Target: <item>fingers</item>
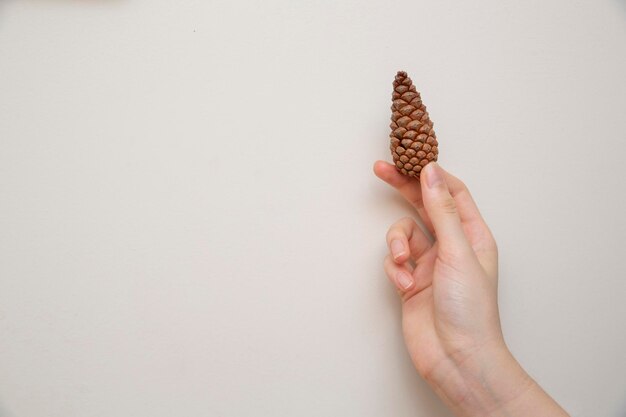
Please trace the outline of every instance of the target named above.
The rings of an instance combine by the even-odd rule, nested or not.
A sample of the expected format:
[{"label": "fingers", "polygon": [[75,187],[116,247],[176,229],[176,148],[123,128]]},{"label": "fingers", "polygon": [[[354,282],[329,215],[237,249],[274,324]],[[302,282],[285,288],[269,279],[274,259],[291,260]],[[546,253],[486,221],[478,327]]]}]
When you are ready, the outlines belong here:
[{"label": "fingers", "polygon": [[470,246],[463,229],[456,201],[451,194],[444,172],[436,163],[432,162],[425,166],[420,175],[422,194],[425,208],[432,222],[437,239],[439,243],[440,250],[447,252],[458,254],[463,252],[467,253]]},{"label": "fingers", "polygon": [[439,166],[440,170],[444,173],[445,180],[452,196],[456,200],[462,222],[465,222],[482,220],[479,210],[474,201],[468,189],[462,181]]},{"label": "fingers", "polygon": [[[391,226],[386,237],[387,243],[390,253],[385,259],[384,266],[387,276],[394,285],[399,293],[405,300],[428,286],[430,274],[426,274],[420,273],[420,268],[424,269],[421,261],[431,247],[431,243],[425,234],[413,219],[407,217],[398,221]],[[415,269],[408,261],[412,259],[416,261]]]},{"label": "fingers", "polygon": [[384,261],[384,267],[386,275],[393,284],[401,297],[405,301],[426,288],[432,283],[432,274],[428,273],[421,273],[418,266],[413,272],[407,264],[399,264],[393,260],[392,255],[387,255]]},{"label": "fingers", "polygon": [[422,254],[431,247],[431,243],[424,233],[413,219],[407,217],[400,220],[393,224],[389,229],[387,233],[386,239],[390,254],[395,262],[399,264],[405,263],[412,258],[416,260],[420,258]]},{"label": "fingers", "polygon": [[432,224],[424,208],[421,189],[420,190],[419,182],[412,178],[405,176],[398,172],[395,166],[383,161],[377,161],[374,166],[374,173],[381,179],[399,191],[402,196],[415,208],[427,229],[432,233],[433,229]]},{"label": "fingers", "polygon": [[415,281],[411,273],[406,266],[396,263],[389,255],[385,257],[384,266],[385,272],[392,283],[393,283],[400,294],[406,293],[415,287]]},{"label": "fingers", "polygon": [[[497,253],[496,244],[490,231],[483,219],[469,191],[461,180],[439,167],[443,174],[448,190],[454,201],[458,215],[467,239],[472,249],[477,253],[485,253],[487,257],[497,259]],[[437,234],[429,214],[424,205],[424,183],[420,184],[413,179],[405,176],[398,172],[395,166],[383,161],[377,161],[374,166],[374,171],[377,176],[398,190],[403,197],[415,208],[427,229],[433,236]],[[420,177],[424,177],[427,175],[424,171]]]},{"label": "fingers", "polygon": [[445,178],[451,193],[456,202],[460,218],[472,247],[477,252],[492,252],[496,251],[495,241],[476,204],[465,184],[458,178],[442,169],[445,174]]}]

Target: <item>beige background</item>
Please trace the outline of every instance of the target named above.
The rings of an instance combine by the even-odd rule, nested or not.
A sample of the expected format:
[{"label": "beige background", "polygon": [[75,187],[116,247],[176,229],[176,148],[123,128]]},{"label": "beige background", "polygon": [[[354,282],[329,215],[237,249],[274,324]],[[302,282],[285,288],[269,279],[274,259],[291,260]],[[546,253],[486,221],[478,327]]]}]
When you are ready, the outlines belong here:
[{"label": "beige background", "polygon": [[397,301],[381,270],[386,227],[411,210],[370,173],[374,159],[386,159],[391,83],[396,70],[407,69],[424,95],[441,142],[441,164],[467,181],[497,238],[501,252],[501,311],[508,344],[527,370],[575,416],[626,416],[626,317],[624,157],[626,152],[626,3],[622,0],[441,1],[331,0],[305,1],[3,0],[0,11],[0,417],[99,416],[450,416],[411,368],[399,333]]}]

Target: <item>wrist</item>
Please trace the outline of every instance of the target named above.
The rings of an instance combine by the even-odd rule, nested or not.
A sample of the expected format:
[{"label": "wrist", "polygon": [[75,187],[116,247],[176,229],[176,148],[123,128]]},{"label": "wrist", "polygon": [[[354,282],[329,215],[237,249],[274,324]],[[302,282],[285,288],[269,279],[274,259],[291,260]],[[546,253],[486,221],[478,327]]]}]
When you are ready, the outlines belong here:
[{"label": "wrist", "polygon": [[427,377],[428,381],[442,399],[450,405],[457,415],[464,416],[480,416],[497,415],[529,392],[539,388],[514,358],[502,341],[489,346],[483,346],[470,351],[459,352],[450,355],[437,366]]}]

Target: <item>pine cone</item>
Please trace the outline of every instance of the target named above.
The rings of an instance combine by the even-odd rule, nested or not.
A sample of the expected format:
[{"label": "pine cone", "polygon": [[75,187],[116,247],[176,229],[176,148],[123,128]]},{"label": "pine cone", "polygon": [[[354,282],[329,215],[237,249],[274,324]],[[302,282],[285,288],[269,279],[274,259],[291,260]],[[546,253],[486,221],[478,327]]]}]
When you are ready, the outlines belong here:
[{"label": "pine cone", "polygon": [[425,165],[432,161],[436,161],[438,156],[438,144],[431,120],[418,92],[405,71],[398,71],[393,84],[394,90],[392,96],[393,104],[391,108],[392,112],[391,121],[390,148],[396,167],[402,174],[419,179],[420,172]]}]

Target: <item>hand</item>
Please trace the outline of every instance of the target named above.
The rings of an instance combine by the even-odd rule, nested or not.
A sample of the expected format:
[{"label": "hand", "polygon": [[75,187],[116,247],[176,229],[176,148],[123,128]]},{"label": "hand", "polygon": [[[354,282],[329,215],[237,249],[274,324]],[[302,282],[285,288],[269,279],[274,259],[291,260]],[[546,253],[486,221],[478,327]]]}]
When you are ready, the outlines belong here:
[{"label": "hand", "polygon": [[562,411],[519,366],[506,347],[501,331],[497,301],[498,257],[496,243],[467,188],[460,180],[445,171],[435,163],[430,163],[422,170],[420,182],[402,175],[390,164],[379,161],[373,166],[376,175],[398,190],[414,207],[428,233],[433,237],[432,241],[413,219],[405,218],[392,225],[387,234],[387,242],[390,253],[384,261],[385,272],[396,287],[402,302],[403,333],[410,356],[417,370],[459,415],[496,415],[500,412],[523,411],[528,404],[528,396],[550,400],[548,404],[554,409]]},{"label": "hand", "polygon": [[376,175],[397,189],[415,208],[428,231],[436,239],[433,244],[412,218],[405,218],[392,225],[387,234],[387,242],[390,252],[385,261],[385,271],[397,288],[402,300],[404,338],[417,371],[429,381],[436,374],[436,368],[452,358],[462,363],[465,357],[482,349],[498,347],[503,344],[497,305],[497,250],[495,240],[481,216],[468,190],[460,180],[445,172],[435,163],[428,164],[422,172],[421,183],[400,174],[393,165],[380,162],[375,165]]}]

